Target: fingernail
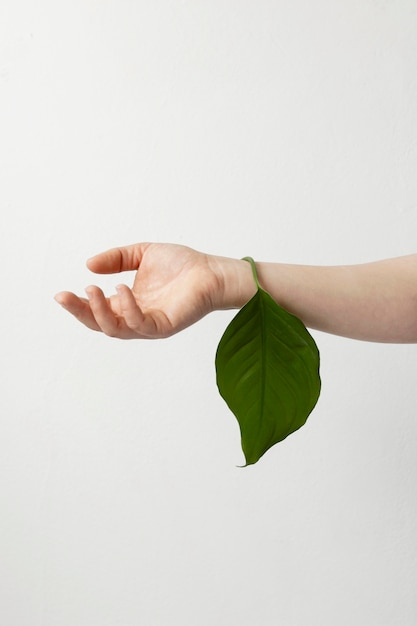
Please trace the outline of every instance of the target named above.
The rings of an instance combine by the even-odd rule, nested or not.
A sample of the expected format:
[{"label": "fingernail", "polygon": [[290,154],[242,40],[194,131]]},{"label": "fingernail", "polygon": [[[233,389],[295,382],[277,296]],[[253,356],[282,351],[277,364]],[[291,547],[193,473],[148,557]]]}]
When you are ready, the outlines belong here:
[{"label": "fingernail", "polygon": [[90,287],[86,287],[88,288],[85,288],[85,292],[87,296],[88,299],[91,299],[93,295]]}]

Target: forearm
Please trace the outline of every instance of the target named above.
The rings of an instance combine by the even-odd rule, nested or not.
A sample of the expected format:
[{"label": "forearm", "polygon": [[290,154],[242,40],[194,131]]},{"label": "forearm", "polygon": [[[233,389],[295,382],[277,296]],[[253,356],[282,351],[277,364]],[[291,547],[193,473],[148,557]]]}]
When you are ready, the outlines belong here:
[{"label": "forearm", "polygon": [[[403,257],[359,265],[325,267],[256,262],[258,277],[261,285],[279,304],[301,319],[307,327],[360,340],[400,343],[417,343],[417,255]],[[233,272],[229,266],[229,277],[234,286],[227,287],[225,282],[225,306],[242,306],[255,292],[250,266],[246,261],[237,261]],[[226,293],[229,289],[231,298],[228,302]]]}]

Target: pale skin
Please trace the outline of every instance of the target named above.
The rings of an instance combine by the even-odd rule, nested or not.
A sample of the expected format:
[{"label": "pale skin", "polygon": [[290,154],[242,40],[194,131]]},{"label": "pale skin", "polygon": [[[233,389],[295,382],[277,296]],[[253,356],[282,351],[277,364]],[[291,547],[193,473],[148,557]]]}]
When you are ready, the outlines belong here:
[{"label": "pale skin", "polygon": [[[145,338],[152,339],[168,337],[184,329],[214,310],[239,309],[255,294],[256,289],[250,265],[247,261],[206,254],[177,244],[139,243],[106,251],[89,259],[86,265],[93,273],[107,274],[137,270],[132,287],[123,284],[117,285],[116,294],[106,297],[100,287],[92,285],[86,289],[87,299],[65,291],[55,295],[56,301],[88,328],[121,339]],[[407,256],[355,265],[337,266],[321,266],[260,262],[256,264],[260,284],[282,306],[300,318],[308,328],[360,340],[394,343],[417,343],[417,254]]]}]

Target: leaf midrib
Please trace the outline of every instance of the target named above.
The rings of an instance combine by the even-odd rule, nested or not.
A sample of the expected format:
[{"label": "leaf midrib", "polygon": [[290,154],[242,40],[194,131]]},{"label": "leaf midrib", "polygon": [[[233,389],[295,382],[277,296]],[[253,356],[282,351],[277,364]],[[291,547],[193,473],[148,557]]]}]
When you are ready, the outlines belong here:
[{"label": "leaf midrib", "polygon": [[259,293],[261,304],[260,311],[261,309],[261,340],[262,360],[261,377],[262,375],[261,388],[261,414],[260,418],[261,422],[261,428],[263,425],[265,402],[266,376],[266,344],[267,346],[266,337],[265,308],[265,301],[262,290],[259,287]]}]

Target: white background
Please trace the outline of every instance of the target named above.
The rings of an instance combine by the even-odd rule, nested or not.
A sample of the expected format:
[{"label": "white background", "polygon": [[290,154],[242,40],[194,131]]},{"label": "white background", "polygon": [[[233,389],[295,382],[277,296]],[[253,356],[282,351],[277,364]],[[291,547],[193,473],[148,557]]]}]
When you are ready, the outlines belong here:
[{"label": "white background", "polygon": [[71,2],[0,0],[0,251],[2,264],[0,442],[0,620],[7,626],[410,626],[417,624],[416,478],[417,474],[417,347],[361,343],[314,332],[322,357],[323,395],[305,427],[267,453],[257,465],[243,469],[237,422],[217,393],[214,370],[215,348],[233,312],[216,313],[168,341],[122,342],[86,330],[52,301],[54,293],[67,288],[79,293],[94,280],[111,294],[121,277],[93,278],[85,268],[86,258],[108,247],[144,240],[179,242],[212,253],[263,260],[318,264],[354,263],[417,252],[417,0],[151,0],[76,0]]}]

